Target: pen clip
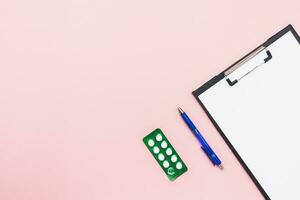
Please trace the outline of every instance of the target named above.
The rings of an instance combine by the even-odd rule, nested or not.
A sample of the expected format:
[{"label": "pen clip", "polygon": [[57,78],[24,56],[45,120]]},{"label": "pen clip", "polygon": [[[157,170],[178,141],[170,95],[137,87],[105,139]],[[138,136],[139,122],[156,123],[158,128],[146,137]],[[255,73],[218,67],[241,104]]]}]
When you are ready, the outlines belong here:
[{"label": "pen clip", "polygon": [[[223,73],[226,78],[227,83],[231,86],[235,85],[237,82],[243,78],[248,75],[256,69],[267,62],[272,59],[272,55],[270,51],[263,46],[261,46],[255,50],[244,58],[235,64]],[[233,72],[243,65],[249,61],[261,52],[265,50],[266,52],[267,57],[265,57],[261,63],[257,65],[253,68],[240,77],[233,80],[227,77]]]},{"label": "pen clip", "polygon": [[209,158],[213,165],[216,165],[218,161],[217,162],[218,159],[215,155],[210,148],[204,148],[202,145],[201,148]]}]

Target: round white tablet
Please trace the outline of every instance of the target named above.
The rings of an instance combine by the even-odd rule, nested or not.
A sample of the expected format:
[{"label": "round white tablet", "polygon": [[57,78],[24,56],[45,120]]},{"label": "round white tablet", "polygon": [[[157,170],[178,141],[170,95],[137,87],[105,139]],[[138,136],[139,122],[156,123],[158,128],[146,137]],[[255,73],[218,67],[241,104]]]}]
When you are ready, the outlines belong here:
[{"label": "round white tablet", "polygon": [[161,153],[158,155],[158,159],[161,161],[163,161],[165,158],[165,156]]},{"label": "round white tablet", "polygon": [[153,151],[155,154],[159,153],[160,150],[159,149],[156,145],[153,149]]},{"label": "round white tablet", "polygon": [[150,139],[149,138],[148,145],[151,147],[153,147],[155,143],[154,140]]},{"label": "round white tablet", "polygon": [[182,167],[182,163],[180,162],[179,161],[176,165],[177,170],[178,169],[181,169]]},{"label": "round white tablet", "polygon": [[159,141],[163,140],[162,139],[162,135],[161,134],[157,134],[156,136],[156,140]]},{"label": "round white tablet", "polygon": [[171,161],[174,162],[178,161],[177,160],[177,156],[176,155],[172,155],[171,157]]},{"label": "round white tablet", "polygon": [[163,165],[166,169],[167,168],[169,167],[169,163],[166,159],[163,163]]},{"label": "round white tablet", "polygon": [[170,147],[166,150],[166,153],[169,157],[172,153],[172,149]]},{"label": "round white tablet", "polygon": [[166,148],[167,146],[167,142],[166,141],[162,141],[161,146],[162,148]]}]

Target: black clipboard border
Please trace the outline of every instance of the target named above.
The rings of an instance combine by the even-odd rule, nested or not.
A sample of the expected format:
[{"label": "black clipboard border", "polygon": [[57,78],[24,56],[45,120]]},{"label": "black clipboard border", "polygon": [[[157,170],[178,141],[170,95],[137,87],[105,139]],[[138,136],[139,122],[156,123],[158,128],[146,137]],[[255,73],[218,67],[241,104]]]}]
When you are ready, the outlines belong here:
[{"label": "black clipboard border", "polygon": [[248,56],[262,46],[266,47],[270,45],[277,40],[290,31],[291,31],[294,36],[297,40],[300,45],[300,38],[299,36],[291,24],[290,24],[284,28],[280,31],[271,37],[266,41],[262,44],[246,55],[239,60],[234,63],[219,74],[214,77],[205,83],[200,87],[196,90],[192,92],[193,96],[194,96],[213,124],[214,126],[220,134],[223,139],[244,169],[261,193],[265,199],[270,200],[272,200],[271,199],[263,188],[258,181],[236,150],[219,126],[213,118],[207,109],[198,97],[200,95],[225,77],[224,72]]}]

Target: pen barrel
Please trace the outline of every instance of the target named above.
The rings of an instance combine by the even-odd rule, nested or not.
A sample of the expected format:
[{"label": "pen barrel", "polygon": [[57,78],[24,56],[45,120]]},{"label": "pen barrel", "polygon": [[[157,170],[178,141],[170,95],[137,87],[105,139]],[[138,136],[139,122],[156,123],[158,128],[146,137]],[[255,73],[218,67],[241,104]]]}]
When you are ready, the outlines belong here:
[{"label": "pen barrel", "polygon": [[188,126],[193,133],[195,129],[198,129],[196,127],[190,119],[185,112],[181,114],[182,117],[185,122]]},{"label": "pen barrel", "polygon": [[201,147],[202,149],[207,155],[210,159],[213,164],[216,165],[220,165],[221,163],[221,161],[215,153],[210,146],[199,132],[196,128],[194,131],[194,133],[199,142],[201,143],[202,147]]},{"label": "pen barrel", "polygon": [[203,146],[206,148],[208,146],[209,146],[205,139],[203,137],[200,133],[196,127],[187,115],[186,113],[182,113],[182,117],[185,122],[188,126],[191,131],[192,131],[194,135],[201,144]]},{"label": "pen barrel", "polygon": [[187,115],[186,113],[182,113],[181,115],[183,119],[189,128],[193,133],[194,135],[200,143],[201,145],[202,150],[204,151],[214,165],[220,165],[221,163],[220,159],[217,156],[211,148],[204,138],[193,123]]},{"label": "pen barrel", "polygon": [[193,132],[198,141],[200,142],[203,147],[207,149],[211,149],[209,145],[204,138],[200,133],[198,130],[199,129],[194,129]]}]

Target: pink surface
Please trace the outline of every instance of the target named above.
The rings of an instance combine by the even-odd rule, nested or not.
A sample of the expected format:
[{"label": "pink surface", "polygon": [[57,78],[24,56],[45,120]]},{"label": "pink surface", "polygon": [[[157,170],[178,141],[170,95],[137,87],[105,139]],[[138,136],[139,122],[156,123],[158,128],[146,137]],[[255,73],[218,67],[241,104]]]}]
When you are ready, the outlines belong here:
[{"label": "pink surface", "polygon": [[[300,32],[300,22],[299,1],[273,1],[269,0],[237,1],[205,1],[185,0],[180,1],[154,0],[150,1],[130,0],[59,0],[45,1],[31,0],[23,1],[12,0],[0,2],[0,150],[0,200],[110,200],[125,199],[132,200],[173,199],[217,199],[244,200],[262,199],[261,195],[228,148],[191,94],[192,91],[245,54],[260,44],[266,39],[290,23]],[[174,182],[170,182],[142,143],[142,138],[156,127],[161,127],[190,170]],[[178,104],[188,112],[223,161],[226,170],[221,171],[213,167],[201,150],[197,142],[183,123],[176,110]]]}]

